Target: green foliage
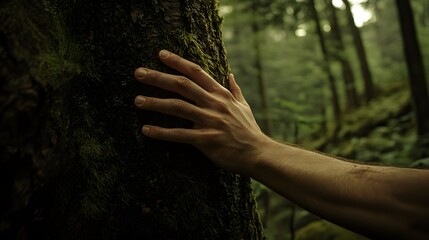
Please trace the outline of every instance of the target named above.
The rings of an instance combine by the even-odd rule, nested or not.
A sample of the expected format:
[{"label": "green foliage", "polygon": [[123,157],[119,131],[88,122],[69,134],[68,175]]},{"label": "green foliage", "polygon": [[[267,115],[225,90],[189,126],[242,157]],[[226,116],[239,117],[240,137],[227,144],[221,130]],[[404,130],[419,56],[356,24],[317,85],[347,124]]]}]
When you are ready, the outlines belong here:
[{"label": "green foliage", "polygon": [[417,168],[429,168],[429,158],[424,158],[426,159],[422,159],[414,162],[410,165],[410,167]]},{"label": "green foliage", "polygon": [[352,240],[363,240],[368,239],[362,236],[352,232],[333,224],[326,221],[318,221],[312,223],[298,231],[296,236],[296,240],[345,240],[343,239]]},{"label": "green foliage", "polygon": [[[290,142],[297,141],[307,146],[324,146],[324,151],[337,155],[361,161],[382,164],[409,166],[425,166],[426,160],[425,143],[421,143],[416,139],[408,86],[406,84],[407,73],[395,5],[386,0],[369,1],[359,4],[374,17],[360,28],[378,96],[375,100],[355,111],[346,110],[346,94],[339,92],[343,121],[335,138],[331,137],[333,129],[332,107],[329,100],[331,96],[324,73],[322,56],[312,22],[306,7],[307,1],[277,0],[273,1],[257,0],[253,1],[221,0],[221,9],[225,8],[224,14],[225,20],[223,28],[224,38],[233,72],[254,112],[258,121],[262,121],[267,109],[262,109],[257,80],[253,39],[257,39],[263,51],[261,57],[264,77],[266,81],[269,108],[268,115],[274,124],[272,137]],[[267,214],[267,207],[261,203],[262,199],[269,199],[268,210],[278,206],[283,207],[270,213],[265,226],[269,239],[288,239],[289,235],[287,224],[290,212],[290,204],[277,202],[277,196],[266,188],[254,185],[262,218]],[[329,50],[336,55],[350,59],[357,85],[359,96],[363,98],[363,83],[357,56],[353,47],[353,40],[350,29],[347,28],[347,21],[344,9],[338,8],[338,16],[346,47],[345,51],[338,52],[330,34],[328,17],[324,1],[316,1],[328,41]],[[426,64],[429,68],[429,27],[429,4],[424,0],[412,0],[416,20],[418,24],[419,38]],[[332,63],[331,67],[336,78],[343,79],[339,63]],[[262,28],[258,33],[252,32],[251,23],[256,19]],[[337,89],[345,89],[343,81],[337,81]],[[320,224],[321,228],[325,228],[335,231],[331,227]]]}]

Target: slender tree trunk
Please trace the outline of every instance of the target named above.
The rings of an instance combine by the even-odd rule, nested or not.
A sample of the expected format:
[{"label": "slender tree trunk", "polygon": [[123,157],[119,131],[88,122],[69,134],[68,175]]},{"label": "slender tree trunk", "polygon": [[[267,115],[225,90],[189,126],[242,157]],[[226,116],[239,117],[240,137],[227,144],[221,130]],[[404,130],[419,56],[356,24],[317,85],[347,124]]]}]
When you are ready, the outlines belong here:
[{"label": "slender tree trunk", "polygon": [[0,239],[262,239],[261,226],[256,212],[249,179],[225,172],[212,165],[203,155],[190,146],[157,141],[142,137],[140,129],[143,123],[154,123],[169,127],[187,127],[191,123],[160,114],[136,111],[132,100],[136,94],[170,97],[175,95],[152,87],[138,85],[131,75],[136,67],[145,66],[175,73],[161,64],[157,57],[158,51],[165,48],[178,53],[200,65],[223,83],[229,73],[220,30],[221,20],[217,12],[217,2],[208,0],[87,1],[37,0],[19,1],[10,0],[1,2],[0,17],[0,108],[1,112],[0,131],[0,166],[1,186]]},{"label": "slender tree trunk", "polygon": [[263,113],[263,123],[262,128],[264,132],[268,135],[272,135],[272,122],[269,116],[269,110],[270,108],[267,95],[266,81],[264,77],[262,62],[260,39],[259,37],[260,29],[259,22],[257,18],[258,14],[256,10],[256,4],[252,3],[252,9],[254,14],[254,18],[252,22],[252,29],[254,37],[253,40],[253,44],[255,55],[254,65],[257,72],[257,78]]},{"label": "slender tree trunk", "polygon": [[372,75],[369,66],[367,59],[366,53],[361,36],[360,31],[355,24],[350,4],[347,0],[342,0],[346,7],[346,11],[349,25],[351,29],[356,49],[360,64],[362,76],[364,80],[364,86],[366,102],[368,103],[374,96],[374,91]]},{"label": "slender tree trunk", "polygon": [[377,36],[376,39],[379,51],[380,51],[381,59],[382,66],[385,66],[385,57],[388,56],[388,51],[386,51],[384,38],[382,37],[383,31],[382,26],[380,22],[380,19],[382,19],[382,11],[379,6],[380,3],[379,0],[371,0],[371,4],[374,10],[374,16],[377,20],[374,24],[375,31],[377,32]]},{"label": "slender tree trunk", "polygon": [[422,26],[427,27],[429,26],[428,21],[429,23],[429,2],[425,1],[423,4],[423,11],[420,16],[420,21],[422,25]]},{"label": "slender tree trunk", "polygon": [[345,92],[347,99],[347,109],[354,109],[360,106],[358,95],[355,84],[355,80],[352,69],[349,62],[346,52],[346,50],[342,36],[341,29],[339,25],[336,10],[331,0],[328,0],[327,3],[329,8],[331,12],[330,16],[331,24],[331,31],[336,41],[337,45],[337,52],[336,57],[338,57],[340,63],[342,68],[342,72],[345,90]]},{"label": "slender tree trunk", "polygon": [[337,132],[341,121],[341,116],[340,107],[337,88],[335,82],[336,82],[329,63],[329,59],[328,52],[325,40],[322,29],[320,25],[320,20],[319,15],[316,9],[314,0],[310,0],[309,4],[310,10],[315,22],[316,26],[317,33],[319,36],[319,40],[322,52],[324,57],[323,66],[328,77],[329,82],[328,82],[330,90],[332,95],[331,97],[334,116],[336,123],[334,134]]},{"label": "slender tree trunk", "polygon": [[396,2],[403,41],[404,50],[408,67],[409,79],[409,83],[411,91],[416,119],[418,136],[429,135],[429,101],[427,85],[425,71],[419,43],[418,40],[411,5],[408,0],[397,0]]}]

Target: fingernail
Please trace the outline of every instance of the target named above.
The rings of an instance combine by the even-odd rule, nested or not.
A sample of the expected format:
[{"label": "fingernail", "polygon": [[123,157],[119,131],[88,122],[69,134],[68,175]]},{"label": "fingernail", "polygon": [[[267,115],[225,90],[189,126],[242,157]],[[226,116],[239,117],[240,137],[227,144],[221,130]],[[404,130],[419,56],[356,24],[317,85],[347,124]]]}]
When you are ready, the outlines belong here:
[{"label": "fingernail", "polygon": [[149,132],[149,127],[145,126],[143,126],[142,131],[144,135],[147,135]]},{"label": "fingernail", "polygon": [[145,98],[141,96],[137,96],[135,99],[135,105],[138,106],[142,106],[144,104],[145,100]]},{"label": "fingernail", "polygon": [[135,77],[140,79],[145,77],[145,76],[148,72],[146,69],[142,68],[138,68],[135,72]]},{"label": "fingernail", "polygon": [[167,58],[170,54],[170,52],[166,50],[161,50],[159,53],[160,58],[164,58],[163,59]]}]

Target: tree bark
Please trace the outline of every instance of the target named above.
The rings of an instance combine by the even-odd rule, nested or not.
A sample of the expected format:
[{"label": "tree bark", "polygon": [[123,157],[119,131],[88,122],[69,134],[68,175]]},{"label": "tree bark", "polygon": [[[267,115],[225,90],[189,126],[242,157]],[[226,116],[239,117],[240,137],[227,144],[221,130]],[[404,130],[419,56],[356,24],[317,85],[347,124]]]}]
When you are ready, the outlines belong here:
[{"label": "tree bark", "polygon": [[217,12],[217,0],[124,1],[97,1],[34,0],[20,1],[9,0],[1,2],[0,15],[0,108],[1,112],[0,131],[0,166],[1,186],[0,239],[264,239],[251,190],[249,178],[230,174],[214,166],[200,153],[190,146],[152,140],[143,137],[139,128],[146,122],[171,127],[193,126],[189,122],[153,112],[140,112],[133,105],[133,99],[138,93],[153,96],[173,97],[172,93],[137,84],[131,75],[136,67],[143,66],[176,73],[161,64],[157,57],[158,50],[168,49],[196,62],[225,85],[228,73],[228,68],[220,30],[221,20]]},{"label": "tree bark", "polygon": [[353,109],[358,108],[360,104],[358,94],[356,88],[355,80],[353,72],[350,64],[348,60],[345,45],[342,36],[342,34],[337,15],[336,10],[332,2],[332,0],[328,0],[327,3],[330,10],[331,31],[334,37],[337,44],[336,47],[338,53],[336,55],[341,65],[344,84],[344,91],[346,95],[347,103],[347,109]]},{"label": "tree bark", "polygon": [[319,36],[319,41],[322,52],[324,57],[323,66],[326,73],[328,77],[328,82],[331,94],[332,106],[333,108],[334,118],[336,122],[334,132],[334,136],[339,129],[341,119],[341,111],[339,101],[337,88],[335,82],[336,82],[329,63],[329,57],[325,39],[322,29],[320,25],[320,18],[315,6],[315,0],[309,0],[309,7],[315,23],[317,33]]},{"label": "tree bark", "polygon": [[424,66],[419,43],[417,37],[416,29],[414,19],[414,17],[410,3],[408,0],[397,0],[396,3],[400,23],[403,42],[403,46],[408,68],[409,82],[415,113],[417,126],[417,131],[419,136],[429,135],[429,101],[426,78]]},{"label": "tree bark", "polygon": [[349,25],[351,29],[356,49],[360,64],[362,76],[364,81],[365,98],[367,103],[374,97],[374,89],[372,75],[369,66],[366,54],[366,51],[364,47],[361,35],[359,30],[355,24],[350,4],[347,0],[342,0],[346,7],[346,11]]}]

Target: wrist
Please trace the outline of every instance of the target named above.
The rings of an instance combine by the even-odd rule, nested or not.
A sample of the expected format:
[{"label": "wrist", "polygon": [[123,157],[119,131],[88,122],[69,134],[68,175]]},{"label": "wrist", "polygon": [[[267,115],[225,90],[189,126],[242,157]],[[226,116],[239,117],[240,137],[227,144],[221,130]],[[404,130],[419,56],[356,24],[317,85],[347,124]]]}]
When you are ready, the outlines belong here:
[{"label": "wrist", "polygon": [[279,148],[283,145],[263,134],[263,136],[259,137],[257,141],[253,144],[250,150],[248,156],[247,160],[252,164],[249,164],[247,170],[246,168],[245,174],[252,178],[257,179],[261,174],[263,170],[269,168],[273,163],[273,156],[275,156]]}]

